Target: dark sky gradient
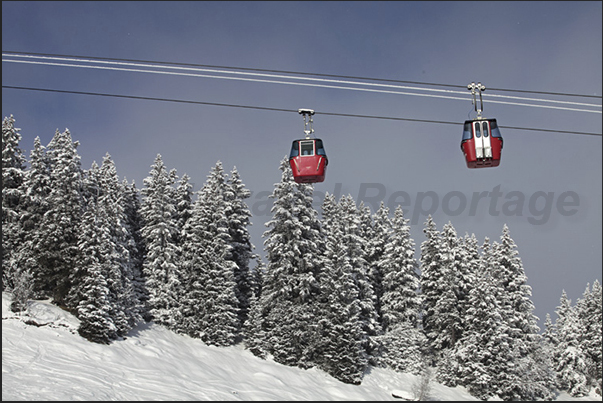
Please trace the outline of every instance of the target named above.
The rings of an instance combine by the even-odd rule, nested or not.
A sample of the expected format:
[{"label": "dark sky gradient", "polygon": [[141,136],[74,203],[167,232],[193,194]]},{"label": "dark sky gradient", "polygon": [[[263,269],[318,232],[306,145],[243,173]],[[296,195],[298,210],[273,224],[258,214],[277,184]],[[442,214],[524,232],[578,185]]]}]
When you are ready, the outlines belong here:
[{"label": "dark sky gradient", "polygon": [[[574,302],[595,279],[601,280],[602,177],[601,136],[595,136],[510,129],[504,127],[531,128],[602,133],[601,114],[493,103],[495,94],[601,104],[602,82],[602,2],[137,2],[56,2],[2,1],[2,52],[25,52],[144,60],[354,76],[465,86],[474,80],[492,88],[593,95],[600,98],[582,98],[489,91],[484,92],[484,116],[497,118],[504,138],[502,161],[497,169],[467,170],[459,147],[464,120],[475,117],[467,90],[466,101],[324,88],[2,62],[2,85],[82,91],[286,109],[294,112],[288,112],[2,89],[2,116],[14,115],[23,137],[21,144],[28,156],[37,135],[46,146],[57,130],[69,129],[79,146],[83,169],[111,154],[120,176],[135,181],[139,190],[158,152],[168,167],[189,175],[198,191],[218,159],[228,173],[235,165],[253,196],[248,201],[254,213],[252,231],[256,251],[262,253],[264,223],[269,219],[267,194],[280,179],[279,164],[295,138],[303,137],[303,120],[295,111],[299,108],[315,109],[314,134],[323,139],[330,161],[326,182],[314,186],[318,195],[325,192],[354,196],[368,203],[405,204],[418,254],[426,212],[436,197],[439,204],[431,210],[439,230],[450,220],[460,235],[474,233],[481,244],[485,236],[497,241],[506,222],[518,247],[533,294],[537,317],[553,314],[564,288]],[[459,125],[332,116],[324,112],[455,122]],[[460,200],[468,201],[462,210]]]}]

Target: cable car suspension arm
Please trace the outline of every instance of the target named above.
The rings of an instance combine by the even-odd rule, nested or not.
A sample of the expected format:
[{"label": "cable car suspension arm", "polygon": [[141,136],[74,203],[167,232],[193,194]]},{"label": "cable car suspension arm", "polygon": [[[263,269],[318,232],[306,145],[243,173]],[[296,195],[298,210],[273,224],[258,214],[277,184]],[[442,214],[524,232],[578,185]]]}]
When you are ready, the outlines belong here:
[{"label": "cable car suspension arm", "polygon": [[298,113],[302,115],[304,120],[304,132],[307,140],[308,139],[310,138],[310,134],[314,133],[314,129],[312,127],[313,120],[311,116],[315,114],[314,110],[310,109],[300,109],[299,108]]},{"label": "cable car suspension arm", "polygon": [[[486,87],[482,84],[478,82],[476,85],[473,81],[472,83],[468,84],[467,89],[470,90],[473,97],[472,103],[475,105],[475,110],[477,113],[477,120],[482,119],[482,118],[481,114],[483,110],[483,106],[482,91],[485,91]],[[476,94],[479,93],[479,99],[480,105],[479,110],[477,105]]]}]

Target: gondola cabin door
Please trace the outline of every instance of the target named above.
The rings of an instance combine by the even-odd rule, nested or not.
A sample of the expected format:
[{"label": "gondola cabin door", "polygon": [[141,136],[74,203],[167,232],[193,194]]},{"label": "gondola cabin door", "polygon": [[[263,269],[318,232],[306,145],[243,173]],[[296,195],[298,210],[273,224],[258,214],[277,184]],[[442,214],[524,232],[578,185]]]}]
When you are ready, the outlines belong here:
[{"label": "gondola cabin door", "polygon": [[466,162],[468,168],[476,168],[495,167],[500,164],[501,154],[503,146],[503,140],[499,129],[495,119],[479,119],[475,120],[469,120],[465,121],[461,146]]},{"label": "gondola cabin door", "polygon": [[301,139],[293,141],[289,158],[289,162],[291,167],[295,182],[300,183],[312,183],[323,182],[325,178],[328,161],[322,140],[314,138],[315,139]]}]

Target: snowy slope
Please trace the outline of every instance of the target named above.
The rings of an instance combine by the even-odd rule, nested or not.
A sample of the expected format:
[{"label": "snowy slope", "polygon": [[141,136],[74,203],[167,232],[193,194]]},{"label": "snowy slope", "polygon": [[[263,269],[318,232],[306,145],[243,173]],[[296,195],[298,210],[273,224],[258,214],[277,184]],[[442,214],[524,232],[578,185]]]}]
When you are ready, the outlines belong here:
[{"label": "snowy slope", "polygon": [[[134,329],[127,338],[108,345],[99,345],[86,341],[77,334],[78,319],[45,301],[31,302],[30,314],[39,326],[25,323],[9,310],[10,294],[2,294],[2,400],[279,400],[397,400],[392,395],[412,396],[412,388],[418,377],[382,369],[372,369],[365,377],[361,386],[343,384],[317,369],[306,370],[284,366],[271,361],[259,359],[240,346],[221,348],[205,345],[201,341],[176,334],[152,323],[142,325]],[[450,388],[433,383],[431,400],[477,400],[469,395],[464,388]],[[581,399],[571,399],[566,395],[561,395],[558,400],[602,400],[594,395]]]}]

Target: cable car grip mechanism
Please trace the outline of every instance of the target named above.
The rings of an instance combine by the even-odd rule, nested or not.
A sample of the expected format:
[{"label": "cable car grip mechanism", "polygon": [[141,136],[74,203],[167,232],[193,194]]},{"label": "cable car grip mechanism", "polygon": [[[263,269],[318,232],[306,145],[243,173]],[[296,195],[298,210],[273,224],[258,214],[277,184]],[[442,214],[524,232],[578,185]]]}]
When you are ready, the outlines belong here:
[{"label": "cable car grip mechanism", "polygon": [[[473,81],[472,83],[468,84],[467,89],[470,90],[473,97],[472,104],[475,105],[475,110],[477,113],[477,118],[478,120],[482,119],[481,114],[483,110],[483,104],[482,93],[487,88],[479,82],[476,85]],[[476,94],[479,93],[479,99],[480,105],[479,110],[477,105]]]},{"label": "cable car grip mechanism", "polygon": [[313,120],[311,116],[315,114],[314,110],[310,109],[306,109],[300,108],[299,110],[298,108],[298,113],[302,115],[304,120],[304,131],[306,139],[310,139],[310,134],[314,133],[314,129],[312,127]]}]

